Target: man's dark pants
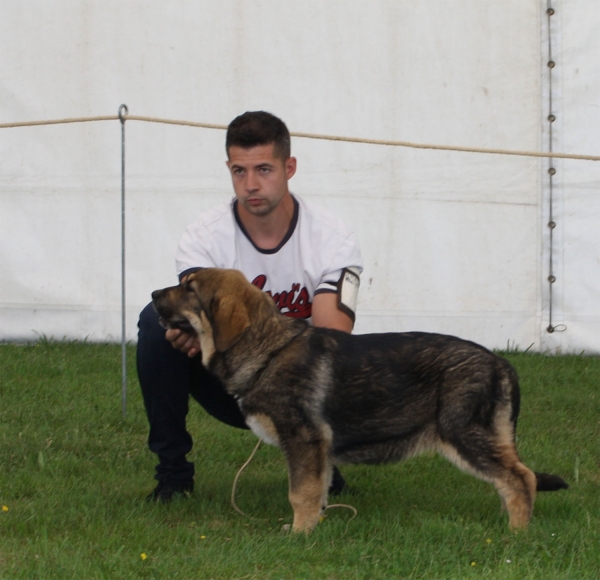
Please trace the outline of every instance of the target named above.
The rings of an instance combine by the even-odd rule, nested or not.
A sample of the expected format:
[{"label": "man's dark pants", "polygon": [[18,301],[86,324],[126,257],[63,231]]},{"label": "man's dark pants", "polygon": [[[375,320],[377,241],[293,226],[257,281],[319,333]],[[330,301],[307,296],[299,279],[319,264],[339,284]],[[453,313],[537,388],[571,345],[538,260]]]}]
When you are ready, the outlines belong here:
[{"label": "man's dark pants", "polygon": [[194,477],[194,464],[187,461],[186,456],[192,449],[192,438],[185,427],[190,395],[200,403],[206,411],[222,422],[238,428],[248,428],[236,402],[224,389],[222,383],[202,366],[198,357],[191,359],[181,352],[173,348],[165,338],[165,330],[159,323],[158,316],[151,303],[140,313],[137,353],[137,370],[150,426],[149,449],[159,456],[159,463],[156,468],[156,480],[163,482],[177,480],[188,480]]}]

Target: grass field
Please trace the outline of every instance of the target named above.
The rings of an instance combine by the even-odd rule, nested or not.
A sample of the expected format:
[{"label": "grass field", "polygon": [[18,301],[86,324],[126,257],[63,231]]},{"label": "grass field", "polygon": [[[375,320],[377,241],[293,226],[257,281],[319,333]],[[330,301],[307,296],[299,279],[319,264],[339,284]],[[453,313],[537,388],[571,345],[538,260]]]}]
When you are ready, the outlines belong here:
[{"label": "grass field", "polygon": [[280,532],[282,525],[291,521],[284,462],[277,449],[263,446],[238,483],[237,503],[252,519],[233,512],[229,497],[234,476],[256,443],[252,434],[218,424],[194,404],[188,422],[196,443],[192,458],[197,467],[196,490],[191,499],[163,507],[146,503],[143,497],[153,489],[154,458],[146,448],[147,425],[134,370],[134,351],[130,350],[128,418],[122,420],[120,389],[120,346],[43,342],[28,346],[0,345],[0,579],[34,578],[297,579],[493,578],[588,579],[600,577],[600,359],[593,357],[546,357],[534,354],[508,354],[521,377],[522,409],[518,433],[520,453],[532,470],[557,472],[571,483],[570,490],[539,495],[529,530],[512,535],[493,487],[465,475],[441,458],[425,457],[386,467],[347,466],[342,470],[352,490],[338,500],[359,510],[355,520],[349,510],[333,509],[312,535],[297,537]]}]

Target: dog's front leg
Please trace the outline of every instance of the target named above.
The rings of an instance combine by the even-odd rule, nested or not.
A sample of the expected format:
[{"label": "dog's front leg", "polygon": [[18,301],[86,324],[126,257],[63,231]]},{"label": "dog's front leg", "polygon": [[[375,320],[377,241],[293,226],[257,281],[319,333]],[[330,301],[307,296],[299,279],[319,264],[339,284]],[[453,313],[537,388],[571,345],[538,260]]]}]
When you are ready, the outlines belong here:
[{"label": "dog's front leg", "polygon": [[331,478],[331,465],[329,461],[329,443],[325,441],[314,442],[291,445],[286,449],[289,477],[289,500],[294,512],[294,518],[292,528],[292,532],[309,532],[317,525],[322,511],[326,506],[328,489]]}]

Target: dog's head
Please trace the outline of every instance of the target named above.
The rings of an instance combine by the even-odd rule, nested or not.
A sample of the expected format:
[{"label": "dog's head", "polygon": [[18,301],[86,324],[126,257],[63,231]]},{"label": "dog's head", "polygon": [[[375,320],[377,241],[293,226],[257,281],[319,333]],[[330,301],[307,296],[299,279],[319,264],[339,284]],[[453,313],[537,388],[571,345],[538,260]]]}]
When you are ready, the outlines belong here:
[{"label": "dog's head", "polygon": [[271,310],[275,308],[273,301],[265,294],[247,281],[243,274],[237,270],[206,268],[190,274],[182,284],[152,292],[153,304],[160,316],[161,324],[167,328],[178,328],[187,332],[194,331],[200,336],[209,332],[217,352],[223,352],[233,346],[250,326],[255,313],[267,305]]}]

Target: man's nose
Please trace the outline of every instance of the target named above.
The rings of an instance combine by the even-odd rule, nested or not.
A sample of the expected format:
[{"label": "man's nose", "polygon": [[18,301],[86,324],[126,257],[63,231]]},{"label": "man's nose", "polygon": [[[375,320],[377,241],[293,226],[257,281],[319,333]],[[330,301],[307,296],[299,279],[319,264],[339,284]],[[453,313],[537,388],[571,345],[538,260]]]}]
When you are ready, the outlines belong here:
[{"label": "man's nose", "polygon": [[246,178],[246,190],[249,191],[253,191],[257,190],[259,186],[258,183],[257,175],[252,171],[248,171]]}]

